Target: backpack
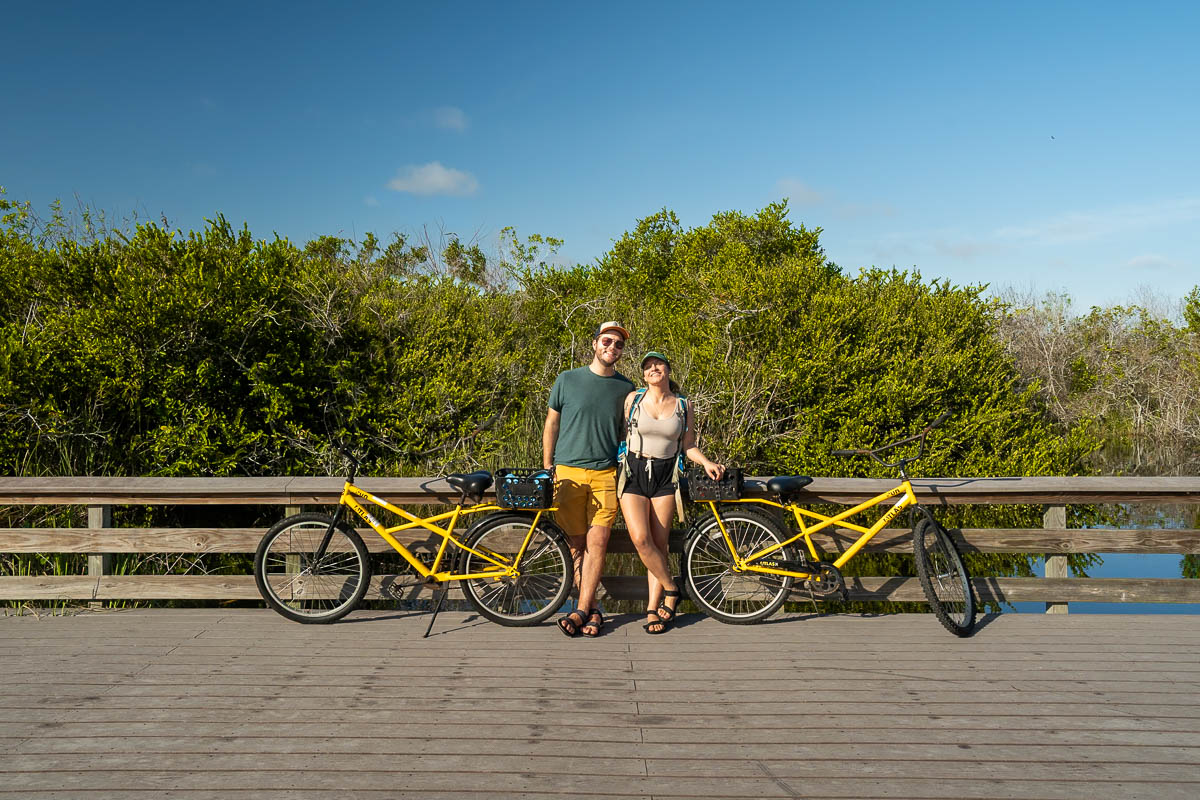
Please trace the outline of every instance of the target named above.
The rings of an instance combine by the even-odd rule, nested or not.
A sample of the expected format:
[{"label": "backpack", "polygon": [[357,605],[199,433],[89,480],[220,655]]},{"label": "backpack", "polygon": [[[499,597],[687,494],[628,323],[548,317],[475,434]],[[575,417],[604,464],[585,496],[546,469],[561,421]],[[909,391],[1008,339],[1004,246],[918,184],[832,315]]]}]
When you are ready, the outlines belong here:
[{"label": "backpack", "polygon": [[[628,444],[629,436],[637,427],[637,412],[641,402],[646,395],[647,389],[644,387],[637,389],[626,420],[627,435],[622,441],[618,449],[618,460],[619,474],[621,486],[618,490],[619,495],[628,475]],[[677,457],[676,466],[673,478],[673,483],[678,484],[678,479],[685,467],[685,456],[682,450],[682,443],[687,431],[687,398],[678,394],[677,401],[676,415],[685,422],[677,443]]]}]

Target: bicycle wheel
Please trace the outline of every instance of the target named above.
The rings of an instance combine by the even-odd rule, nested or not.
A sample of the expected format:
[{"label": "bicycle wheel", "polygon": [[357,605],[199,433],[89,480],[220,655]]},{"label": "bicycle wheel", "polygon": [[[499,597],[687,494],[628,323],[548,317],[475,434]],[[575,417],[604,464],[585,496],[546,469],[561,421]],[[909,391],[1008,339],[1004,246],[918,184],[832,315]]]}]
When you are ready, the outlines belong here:
[{"label": "bicycle wheel", "polygon": [[[734,561],[716,518],[710,512],[696,520],[685,543],[683,557],[685,581],[690,598],[708,615],[722,622],[732,624],[749,624],[763,620],[779,609],[788,597],[793,581],[792,577],[734,571]],[[722,508],[721,519],[737,552],[743,557],[786,540],[787,536],[777,523],[765,514],[749,508]],[[782,559],[793,559],[789,547],[777,552]]]},{"label": "bicycle wheel", "polygon": [[976,611],[974,597],[965,565],[954,543],[941,525],[928,516],[918,522],[913,531],[916,565],[921,586],[935,616],[946,629],[960,637],[968,635],[973,629]]},{"label": "bicycle wheel", "polygon": [[[543,621],[561,608],[572,588],[574,575],[573,561],[565,536],[547,519],[539,522],[517,567],[519,574],[516,578],[479,578],[462,580],[466,598],[482,616],[504,626],[531,626]],[[511,558],[518,551],[532,525],[532,517],[512,514],[488,515],[468,534],[463,543],[474,551]],[[466,574],[494,569],[496,565],[468,551],[461,553],[462,572]]]},{"label": "bicycle wheel", "polygon": [[315,559],[315,552],[333,520],[325,514],[304,513],[286,518],[271,528],[260,542],[255,557],[255,579],[261,595],[271,608],[288,619],[303,623],[330,623],[344,616],[355,608],[368,589],[371,573],[369,553],[358,534],[348,525],[340,522],[334,529],[327,550],[320,560]]}]

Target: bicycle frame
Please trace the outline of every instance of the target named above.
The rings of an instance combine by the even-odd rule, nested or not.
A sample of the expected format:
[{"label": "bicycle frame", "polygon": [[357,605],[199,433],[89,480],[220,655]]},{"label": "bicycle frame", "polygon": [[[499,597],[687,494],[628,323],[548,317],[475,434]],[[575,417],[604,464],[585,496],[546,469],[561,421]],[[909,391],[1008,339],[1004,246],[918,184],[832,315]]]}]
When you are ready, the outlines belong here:
[{"label": "bicycle frame", "polygon": [[[537,510],[517,553],[510,558],[492,551],[482,552],[466,545],[453,533],[461,517],[483,512],[500,511],[513,511],[492,503],[482,503],[467,507],[459,503],[453,510],[425,518],[414,515],[346,481],[339,502],[339,509],[350,508],[425,578],[438,582],[487,578],[510,578],[520,576],[514,565],[520,562],[544,513],[555,509]],[[394,537],[395,533],[420,527],[443,538],[432,564],[428,566]],[[479,572],[460,574],[439,570],[450,543],[459,548],[496,566]],[[361,498],[404,518],[408,522],[386,528],[357,498]],[[437,523],[450,520],[444,528]]]},{"label": "bicycle frame", "polygon": [[[764,505],[791,511],[800,530],[795,536],[742,558],[736,550],[717,507],[718,501],[707,501],[735,563],[734,570],[740,572],[751,572],[805,579],[811,577],[812,573],[794,571],[755,563],[803,538],[813,562],[819,562],[820,557],[812,540],[812,535],[834,524],[840,524],[862,534],[832,565],[839,569],[901,512],[918,504],[909,479],[905,479],[896,487],[834,516],[826,516],[800,507],[793,503],[785,504],[765,499],[753,498],[730,500],[720,502]],[[869,528],[849,521],[849,518],[896,497],[901,498]],[[806,516],[819,523],[811,526],[805,524]]]}]

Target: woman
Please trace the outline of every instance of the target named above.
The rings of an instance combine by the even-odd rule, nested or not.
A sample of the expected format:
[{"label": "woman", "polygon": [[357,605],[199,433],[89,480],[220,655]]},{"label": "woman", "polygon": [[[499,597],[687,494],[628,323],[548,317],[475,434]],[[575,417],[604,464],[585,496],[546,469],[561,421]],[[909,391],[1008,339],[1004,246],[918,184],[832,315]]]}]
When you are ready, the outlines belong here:
[{"label": "woman", "polygon": [[710,477],[717,480],[724,475],[724,466],[710,461],[696,445],[693,411],[671,378],[669,361],[661,352],[651,351],[644,356],[641,363],[646,388],[633,391],[625,398],[626,454],[618,489],[622,513],[631,539],[648,571],[647,622],[642,626],[650,634],[663,634],[673,621],[680,599],[680,592],[671,574],[668,559],[668,540],[676,505],[677,465],[681,454],[703,467]]}]

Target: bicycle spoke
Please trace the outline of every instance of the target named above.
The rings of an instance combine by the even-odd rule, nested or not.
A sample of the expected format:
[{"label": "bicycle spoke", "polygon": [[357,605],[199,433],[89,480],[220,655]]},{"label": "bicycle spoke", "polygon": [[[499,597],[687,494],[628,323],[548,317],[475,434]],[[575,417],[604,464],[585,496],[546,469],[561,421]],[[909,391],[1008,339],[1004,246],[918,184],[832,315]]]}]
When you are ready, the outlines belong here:
[{"label": "bicycle spoke", "polygon": [[367,551],[355,534],[339,527],[333,529],[325,555],[320,560],[314,559],[315,551],[330,530],[331,519],[315,514],[305,514],[286,520],[266,535],[256,557],[256,580],[266,600],[281,613],[299,621],[327,622],[341,617],[355,606],[367,588],[370,571]]},{"label": "bicycle spoke", "polygon": [[711,515],[702,522],[685,547],[688,579],[696,601],[704,611],[722,621],[738,623],[753,622],[766,617],[782,605],[790,590],[790,579],[753,572],[737,572],[736,559],[730,551],[730,545],[741,558],[782,543],[783,537],[772,522],[752,511],[739,510],[722,516],[725,532]]},{"label": "bicycle spoke", "polygon": [[[470,579],[463,583],[468,598],[479,611],[494,621],[510,625],[527,625],[540,621],[557,609],[569,590],[572,567],[572,562],[565,542],[539,527],[529,537],[530,521],[523,517],[500,515],[481,525],[465,544],[479,553],[502,551],[498,559],[511,564],[520,545],[528,540],[525,552],[515,565],[518,576],[512,577]],[[487,568],[480,556],[467,552],[465,572],[469,574]]]}]

